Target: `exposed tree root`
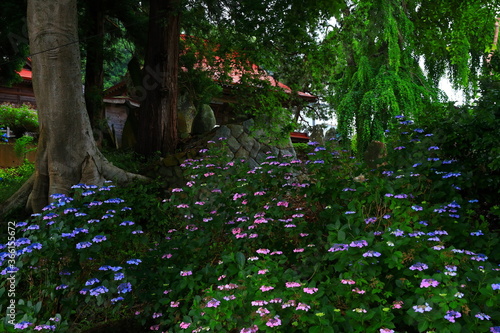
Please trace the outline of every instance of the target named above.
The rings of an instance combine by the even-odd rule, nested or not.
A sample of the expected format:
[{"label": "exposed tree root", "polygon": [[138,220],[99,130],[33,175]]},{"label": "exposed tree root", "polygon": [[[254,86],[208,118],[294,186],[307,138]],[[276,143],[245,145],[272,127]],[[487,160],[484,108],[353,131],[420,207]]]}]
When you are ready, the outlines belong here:
[{"label": "exposed tree root", "polygon": [[[6,218],[12,213],[16,211],[23,211],[27,214],[33,213],[33,209],[29,203],[29,198],[32,193],[33,187],[35,180],[35,174],[33,174],[21,187],[18,191],[15,192],[12,196],[2,203],[0,205],[0,223],[7,222]],[[102,168],[102,174],[105,179],[113,181],[120,185],[123,185],[131,182],[134,180],[138,180],[149,181],[149,178],[141,175],[128,172],[115,166],[106,160],[103,161]],[[68,188],[74,184],[68,184]]]},{"label": "exposed tree root", "polygon": [[21,209],[25,209],[27,213],[26,205],[30,194],[33,188],[35,177],[34,173],[21,187],[18,191],[15,192],[12,196],[2,203],[0,205],[0,222],[7,222],[6,219],[7,216],[14,211]]}]

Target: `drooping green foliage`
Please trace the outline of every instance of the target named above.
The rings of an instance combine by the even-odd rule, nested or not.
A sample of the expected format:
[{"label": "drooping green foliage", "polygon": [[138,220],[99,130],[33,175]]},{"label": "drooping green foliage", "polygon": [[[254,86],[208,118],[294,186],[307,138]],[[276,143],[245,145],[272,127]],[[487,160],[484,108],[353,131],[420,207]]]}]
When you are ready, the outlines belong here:
[{"label": "drooping green foliage", "polygon": [[[330,95],[328,99],[337,114],[340,133],[347,138],[356,132],[358,149],[362,153],[369,141],[382,139],[383,130],[394,115],[403,114],[419,119],[427,117],[429,113],[439,112],[436,107],[444,100],[437,87],[439,79],[448,72],[455,87],[474,88],[483,54],[492,44],[496,3],[485,1],[462,1],[458,4],[454,1],[348,1],[343,11],[337,13],[332,29],[325,38],[321,47],[331,54],[331,65],[334,73],[326,82]],[[424,64],[425,72],[420,65]]]}]

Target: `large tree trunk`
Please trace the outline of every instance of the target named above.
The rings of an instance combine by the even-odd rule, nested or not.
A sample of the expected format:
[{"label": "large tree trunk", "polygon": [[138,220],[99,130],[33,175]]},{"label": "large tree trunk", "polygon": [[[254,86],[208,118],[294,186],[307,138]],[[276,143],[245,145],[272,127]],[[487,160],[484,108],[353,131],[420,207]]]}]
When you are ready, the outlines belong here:
[{"label": "large tree trunk", "polygon": [[104,57],[104,4],[102,0],[89,0],[87,3],[87,24],[88,28],[87,33],[88,37],[86,51],[85,82],[85,88],[84,93],[85,101],[90,120],[98,146],[101,146],[104,134],[107,128],[104,111],[103,96],[103,91],[104,71],[103,67]]},{"label": "large tree trunk", "polygon": [[178,81],[179,39],[180,30],[178,0],[150,0],[150,15],[148,39],[144,70],[144,80],[146,93],[146,98],[141,104],[141,110],[139,122],[138,144],[137,151],[145,155],[150,155],[158,151],[163,154],[173,152],[177,145],[177,115]]},{"label": "large tree trunk", "polygon": [[28,199],[27,208],[33,211],[39,211],[50,201],[50,195],[57,193],[67,193],[72,185],[79,183],[94,184],[102,184],[105,178],[124,182],[134,176],[115,167],[104,158],[96,147],[88,115],[85,106],[81,80],[79,47],[77,33],[77,13],[76,0],[28,0],[28,27],[33,68],[33,85],[37,102],[40,130],[32,189]]}]

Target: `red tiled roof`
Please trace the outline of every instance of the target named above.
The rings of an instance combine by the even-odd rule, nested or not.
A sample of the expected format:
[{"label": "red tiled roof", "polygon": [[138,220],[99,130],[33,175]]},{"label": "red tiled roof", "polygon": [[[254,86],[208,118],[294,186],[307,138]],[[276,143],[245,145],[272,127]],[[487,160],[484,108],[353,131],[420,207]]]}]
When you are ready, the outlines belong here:
[{"label": "red tiled roof", "polygon": [[295,139],[303,141],[309,141],[310,138],[309,137],[306,133],[296,132],[291,132],[290,137],[293,139]]},{"label": "red tiled roof", "polygon": [[[213,80],[218,82],[220,77],[226,74],[231,78],[231,84],[235,85],[241,83],[244,74],[249,74],[259,78],[261,80],[269,82],[271,86],[281,88],[288,94],[292,94],[292,89],[288,86],[277,80],[255,64],[251,63],[246,60],[241,58],[238,52],[230,52],[223,57],[215,56],[214,61],[215,65],[209,64],[206,58],[204,58],[195,65],[195,68],[200,68],[203,70],[209,70],[214,73]],[[179,37],[183,40],[189,39],[198,43],[202,43],[203,47],[207,47],[208,42],[205,40],[183,34]],[[317,97],[308,93],[299,91],[295,93],[300,97],[307,100],[313,101],[317,100]],[[231,69],[229,73],[225,73],[224,63],[229,60]],[[181,70],[187,71],[186,67]]]},{"label": "red tiled roof", "polygon": [[32,80],[32,71],[24,68],[17,72],[21,77],[24,80]]}]

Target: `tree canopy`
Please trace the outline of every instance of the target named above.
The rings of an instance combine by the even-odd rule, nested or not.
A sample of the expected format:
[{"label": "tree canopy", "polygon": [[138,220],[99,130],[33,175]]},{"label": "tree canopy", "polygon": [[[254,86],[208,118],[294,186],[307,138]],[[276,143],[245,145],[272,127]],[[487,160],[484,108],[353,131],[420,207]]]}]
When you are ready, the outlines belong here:
[{"label": "tree canopy", "polygon": [[491,46],[498,3],[488,1],[386,1],[346,1],[343,9],[335,14],[331,29],[319,46],[319,56],[328,63],[329,72],[317,71],[324,83],[327,99],[337,116],[339,131],[346,138],[355,133],[359,151],[363,152],[368,142],[374,140],[381,140],[389,119],[398,114],[404,114],[416,119],[437,111],[437,106],[446,99],[438,88],[439,79],[448,74],[454,88],[461,88],[472,95],[476,88],[484,55]]},{"label": "tree canopy", "polygon": [[6,0],[1,3],[0,18],[0,85],[10,85],[20,80],[20,76],[15,73],[21,69],[25,62],[25,58],[28,53],[28,36],[26,22],[26,1]]}]

